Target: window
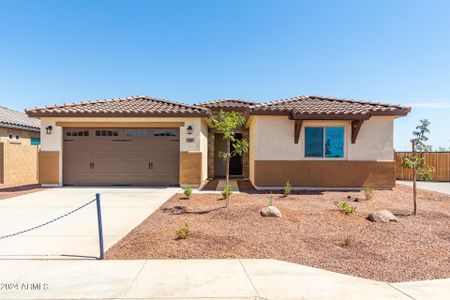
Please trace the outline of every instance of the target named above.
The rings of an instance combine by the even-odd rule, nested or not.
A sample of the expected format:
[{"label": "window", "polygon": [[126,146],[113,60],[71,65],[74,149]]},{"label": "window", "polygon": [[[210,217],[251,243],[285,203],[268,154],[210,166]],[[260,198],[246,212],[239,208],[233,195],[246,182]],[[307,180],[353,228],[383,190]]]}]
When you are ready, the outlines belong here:
[{"label": "window", "polygon": [[344,127],[305,127],[305,157],[318,158],[344,158]]},{"label": "window", "polygon": [[116,130],[96,130],[95,135],[98,136],[113,136],[117,137],[118,135],[118,131]]},{"label": "window", "polygon": [[177,130],[175,129],[155,129],[153,135],[156,136],[177,136]]},{"label": "window", "polygon": [[40,138],[38,137],[31,137],[31,145],[40,145]]},{"label": "window", "polygon": [[124,132],[125,136],[128,137],[147,137],[148,135],[148,130],[146,129],[125,129]]},{"label": "window", "polygon": [[66,131],[66,136],[74,137],[79,136],[77,137],[85,136],[89,136],[89,131],[85,130],[70,130]]}]

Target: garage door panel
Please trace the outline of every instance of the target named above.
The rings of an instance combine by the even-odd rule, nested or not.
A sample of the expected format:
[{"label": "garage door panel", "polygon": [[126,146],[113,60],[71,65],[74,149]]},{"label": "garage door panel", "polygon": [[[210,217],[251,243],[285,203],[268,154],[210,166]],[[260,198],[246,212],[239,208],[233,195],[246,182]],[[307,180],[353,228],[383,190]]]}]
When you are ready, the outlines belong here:
[{"label": "garage door panel", "polygon": [[[90,136],[78,136],[64,143],[64,184],[95,185],[179,185],[179,129],[167,131],[177,136],[154,136],[154,129],[136,131],[140,135],[135,137],[129,135],[135,131],[127,131],[123,129],[110,129],[106,130],[90,129]],[[83,128],[74,130],[82,133],[88,130]],[[160,129],[157,134],[165,134],[166,130]],[[114,135],[108,135],[111,131]]]}]

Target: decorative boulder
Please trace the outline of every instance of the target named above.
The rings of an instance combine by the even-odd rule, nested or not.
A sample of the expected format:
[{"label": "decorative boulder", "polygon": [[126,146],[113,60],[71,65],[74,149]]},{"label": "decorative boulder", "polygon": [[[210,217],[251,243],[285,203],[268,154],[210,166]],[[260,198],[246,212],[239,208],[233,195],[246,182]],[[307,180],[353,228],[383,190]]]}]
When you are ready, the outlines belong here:
[{"label": "decorative boulder", "polygon": [[274,206],[269,206],[262,208],[260,212],[261,216],[266,217],[276,217],[280,218],[282,215],[279,209]]},{"label": "decorative boulder", "polygon": [[368,215],[368,219],[373,222],[381,222],[386,223],[391,221],[396,222],[398,221],[397,217],[394,216],[390,211],[386,210],[380,210],[382,211],[377,211],[373,212]]}]

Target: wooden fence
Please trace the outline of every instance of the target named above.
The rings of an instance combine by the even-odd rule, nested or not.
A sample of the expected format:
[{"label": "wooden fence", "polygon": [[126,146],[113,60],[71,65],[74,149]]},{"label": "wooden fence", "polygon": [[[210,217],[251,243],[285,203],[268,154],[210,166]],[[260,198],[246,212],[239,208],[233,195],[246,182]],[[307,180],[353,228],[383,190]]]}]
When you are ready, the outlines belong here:
[{"label": "wooden fence", "polygon": [[[433,174],[433,181],[450,181],[450,152],[428,152],[422,154],[426,161],[426,165],[434,169]],[[403,157],[412,157],[412,152],[395,152],[396,170],[396,179],[401,180],[412,180],[412,169],[406,169],[401,166]]]}]

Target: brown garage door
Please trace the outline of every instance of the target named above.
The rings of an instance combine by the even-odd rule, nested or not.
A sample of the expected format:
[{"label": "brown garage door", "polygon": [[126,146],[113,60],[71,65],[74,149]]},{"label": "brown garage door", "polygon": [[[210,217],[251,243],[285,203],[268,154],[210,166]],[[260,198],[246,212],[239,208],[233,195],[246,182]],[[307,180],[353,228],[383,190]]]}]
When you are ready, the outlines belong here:
[{"label": "brown garage door", "polygon": [[63,166],[64,184],[69,185],[179,185],[179,129],[155,129],[151,128],[139,129],[107,129],[101,128],[97,129],[87,128],[66,128],[64,132]]}]

